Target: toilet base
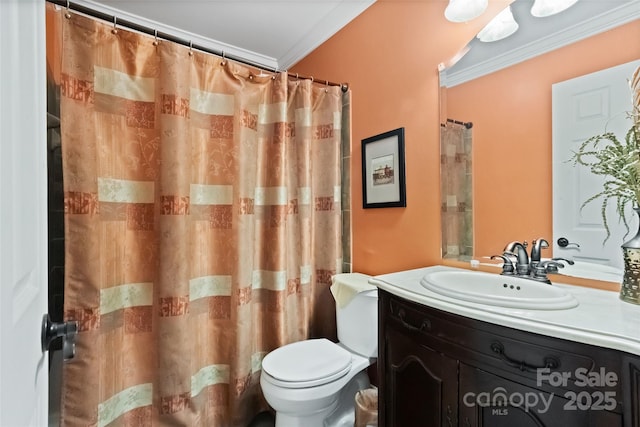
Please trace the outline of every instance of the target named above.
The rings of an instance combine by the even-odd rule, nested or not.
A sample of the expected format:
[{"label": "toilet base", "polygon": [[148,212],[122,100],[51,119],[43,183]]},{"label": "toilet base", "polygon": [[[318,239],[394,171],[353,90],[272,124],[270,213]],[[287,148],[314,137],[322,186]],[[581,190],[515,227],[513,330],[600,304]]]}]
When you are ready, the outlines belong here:
[{"label": "toilet base", "polygon": [[358,391],[370,387],[370,382],[365,369],[354,376],[344,387],[340,392],[335,400],[328,406],[316,412],[307,414],[276,412],[276,420],[275,427],[353,427],[355,420],[355,396]]}]

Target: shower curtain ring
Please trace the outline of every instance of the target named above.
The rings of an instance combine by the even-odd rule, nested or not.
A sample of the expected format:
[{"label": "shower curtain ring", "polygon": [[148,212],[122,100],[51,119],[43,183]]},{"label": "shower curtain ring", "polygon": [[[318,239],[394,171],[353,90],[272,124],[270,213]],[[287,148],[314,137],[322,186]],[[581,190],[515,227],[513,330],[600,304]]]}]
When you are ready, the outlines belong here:
[{"label": "shower curtain ring", "polygon": [[325,82],[326,83],[325,92],[326,93],[330,92],[329,91],[328,88],[329,87],[329,83],[327,79]]},{"label": "shower curtain ring", "polygon": [[226,65],[225,53],[226,52],[222,51],[222,60],[220,65],[222,66]]},{"label": "shower curtain ring", "polygon": [[190,39],[189,44],[189,50],[188,55],[191,56],[193,55],[192,45],[192,41]]},{"label": "shower curtain ring", "polygon": [[113,25],[112,34],[116,34],[118,33],[117,24],[117,18],[114,14],[113,19]]},{"label": "shower curtain ring", "polygon": [[72,15],[71,16],[70,9],[70,1],[68,0],[66,2],[66,10],[65,15],[64,13],[65,18],[70,19]]},{"label": "shower curtain ring", "polygon": [[154,46],[158,46],[159,45],[158,36],[157,38],[158,33],[157,29],[155,30],[154,31],[154,39],[153,44]]}]

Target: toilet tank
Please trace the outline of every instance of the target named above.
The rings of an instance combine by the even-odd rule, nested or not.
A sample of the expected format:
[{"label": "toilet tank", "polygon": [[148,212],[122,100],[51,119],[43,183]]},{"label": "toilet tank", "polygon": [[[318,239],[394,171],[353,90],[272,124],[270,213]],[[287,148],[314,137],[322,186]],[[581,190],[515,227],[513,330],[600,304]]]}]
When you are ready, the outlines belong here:
[{"label": "toilet tank", "polygon": [[378,358],[378,289],[372,286],[372,289],[359,292],[351,299],[349,303],[342,307],[336,303],[336,317],[338,340],[344,347],[360,355],[371,358]]}]

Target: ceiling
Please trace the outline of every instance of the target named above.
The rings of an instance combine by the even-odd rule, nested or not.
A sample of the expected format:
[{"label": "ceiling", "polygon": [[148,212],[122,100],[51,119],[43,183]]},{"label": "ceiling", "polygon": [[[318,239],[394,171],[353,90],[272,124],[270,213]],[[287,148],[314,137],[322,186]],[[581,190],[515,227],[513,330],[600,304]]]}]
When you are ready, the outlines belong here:
[{"label": "ceiling", "polygon": [[[373,4],[377,0],[72,0],[76,4],[168,34],[216,52],[224,52],[226,56],[274,70],[287,70],[328,39]],[[468,45],[466,54],[457,61],[453,59],[442,65],[443,85],[452,86],[494,71],[630,21],[640,19],[640,0],[581,0],[565,11],[547,18],[535,18],[529,12],[534,0],[515,0],[511,5],[514,16],[520,27],[515,34],[501,41],[484,43],[474,38]],[[403,0],[396,3],[401,6],[403,1],[439,1],[444,3],[448,0]]]},{"label": "ceiling", "polygon": [[77,4],[109,15],[169,34],[216,52],[224,52],[226,56],[275,70],[287,70],[337,32],[372,4],[376,0],[72,0]]},{"label": "ceiling", "polygon": [[[544,18],[533,17],[530,12],[534,0],[515,0],[511,5],[512,13],[520,28],[512,35],[502,40],[488,43],[482,42],[475,38],[466,46],[467,52],[458,60],[454,59],[442,66],[447,73],[440,73],[445,86],[450,87],[514,64],[598,33],[635,20],[640,26],[640,0],[580,0],[568,9],[558,14]],[[611,46],[616,50],[622,46]]]}]

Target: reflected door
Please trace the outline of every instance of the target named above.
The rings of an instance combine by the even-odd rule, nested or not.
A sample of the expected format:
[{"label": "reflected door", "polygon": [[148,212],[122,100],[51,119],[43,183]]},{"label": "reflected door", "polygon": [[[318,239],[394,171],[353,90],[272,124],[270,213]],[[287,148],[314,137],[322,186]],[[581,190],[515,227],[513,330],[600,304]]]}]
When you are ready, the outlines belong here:
[{"label": "reflected door", "polygon": [[[556,84],[552,86],[553,136],[553,255],[557,256],[623,268],[621,244],[625,241],[626,227],[616,219],[614,200],[607,207],[607,215],[611,236],[603,246],[606,235],[601,213],[601,200],[596,200],[581,208],[583,203],[602,189],[605,178],[592,174],[586,167],[574,166],[569,160],[576,149],[589,137],[611,131],[622,141],[631,124],[626,114],[631,110],[631,94],[628,81],[634,71],[640,64],[639,60]],[[633,221],[630,226],[631,234],[626,239],[632,237],[637,229],[637,220],[630,207],[627,217]],[[558,239],[564,237],[572,244],[565,246],[558,245]]]}]

